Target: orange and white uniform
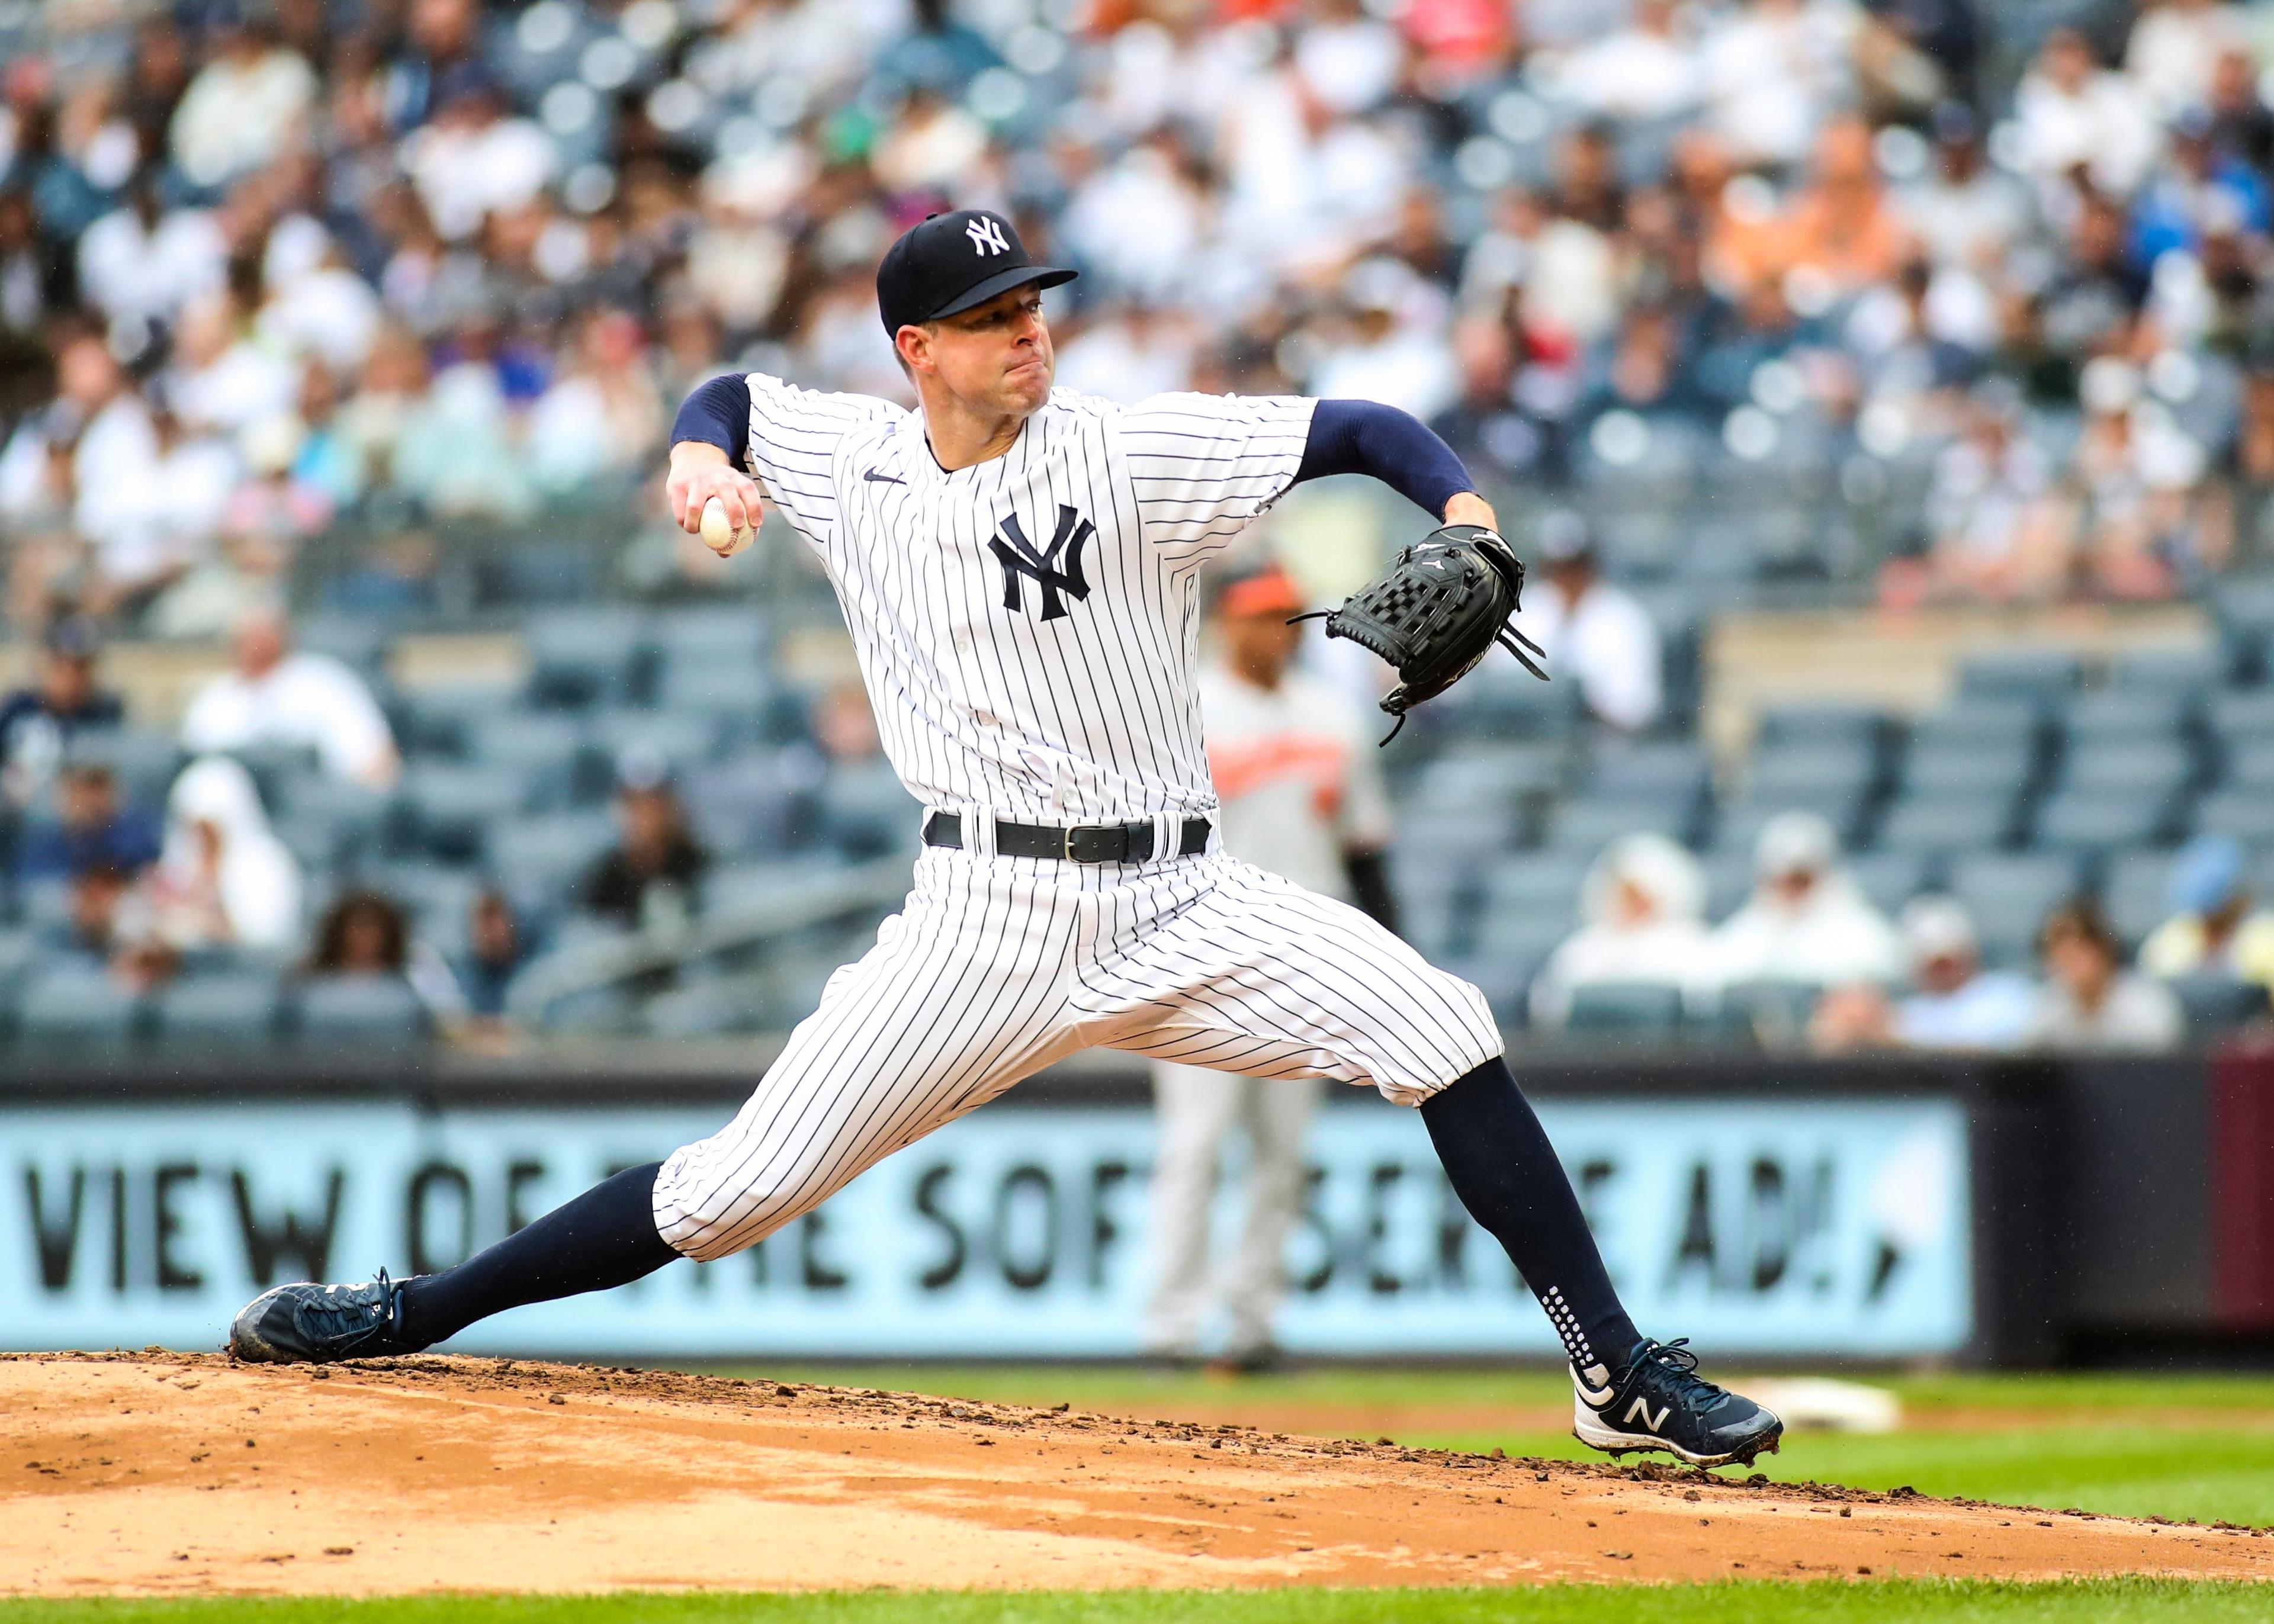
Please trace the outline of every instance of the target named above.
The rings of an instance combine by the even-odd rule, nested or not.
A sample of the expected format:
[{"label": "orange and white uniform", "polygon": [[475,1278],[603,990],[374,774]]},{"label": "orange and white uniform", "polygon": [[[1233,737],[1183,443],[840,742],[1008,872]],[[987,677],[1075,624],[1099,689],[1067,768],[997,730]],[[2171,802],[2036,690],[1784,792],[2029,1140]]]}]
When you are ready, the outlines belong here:
[{"label": "orange and white uniform", "polygon": [[[1316,1079],[1262,1079],[1192,1065],[1155,1063],[1157,1135],[1152,1194],[1156,1271],[1147,1327],[1148,1345],[1157,1354],[1190,1357],[1217,1340],[1237,1359],[1270,1348],[1272,1321],[1284,1289],[1284,1250],[1303,1199],[1303,1134],[1322,1090]],[[1339,901],[1352,898],[1344,853],[1383,846],[1390,836],[1389,806],[1367,724],[1341,692],[1299,669],[1289,669],[1276,689],[1263,689],[1212,659],[1198,673],[1206,750],[1219,801],[1224,853]],[[1211,1237],[1219,1163],[1235,1123],[1246,1139],[1246,1201],[1238,1239],[1221,1274],[1211,1267]]]}]

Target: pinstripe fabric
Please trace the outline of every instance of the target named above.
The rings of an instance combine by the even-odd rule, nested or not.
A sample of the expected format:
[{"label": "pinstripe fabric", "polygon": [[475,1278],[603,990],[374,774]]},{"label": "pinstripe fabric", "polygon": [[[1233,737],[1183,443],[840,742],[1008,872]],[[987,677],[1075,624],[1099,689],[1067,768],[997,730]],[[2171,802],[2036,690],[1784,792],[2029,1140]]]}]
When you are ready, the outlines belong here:
[{"label": "pinstripe fabric", "polygon": [[1501,1052],[1501,1040],[1481,994],[1432,966],[1359,911],[1217,853],[1139,864],[1086,865],[929,849],[918,860],[913,892],[865,957],[839,971],[739,1114],[721,1132],[674,1154],[655,1183],[658,1229],[681,1252],[707,1260],[737,1252],[810,1209],[868,1167],[1074,1051],[1101,1045],[1255,1077],[1321,1077],[1374,1086],[1394,1101],[1413,1104]]},{"label": "pinstripe fabric", "polygon": [[[748,470],[819,553],[844,609],[889,758],[914,795],[929,806],[1043,822],[1107,822],[1213,809],[1193,673],[1198,638],[1197,568],[1288,488],[1299,467],[1314,402],[1305,398],[1165,395],[1130,408],[1058,388],[1002,457],[949,473],[937,467],[917,415],[870,397],[816,394],[754,373]],[[1081,549],[1084,596],[1046,620],[1032,583],[1024,583],[1019,608],[1006,607],[1006,569],[990,548],[1010,519],[1028,539],[1046,544],[1067,508],[1096,528]]]},{"label": "pinstripe fabric", "polygon": [[1198,568],[1285,491],[1300,465],[1312,402],[1172,394],[1129,409],[1057,389],[1001,458],[950,473],[937,467],[917,416],[864,397],[816,395],[754,374],[748,469],[819,552],[841,601],[890,759],[919,801],[964,816],[968,850],[924,852],[907,901],[862,959],[840,970],[731,1124],[668,1159],[654,1186],[658,1228],[676,1249],[701,1259],[729,1255],[810,1209],[864,1169],[1073,1051],[1098,1044],[1254,1076],[1336,1078],[1413,1104],[1502,1051],[1485,1000],[1357,912],[1216,853],[1140,864],[1092,865],[998,856],[990,847],[993,816],[1054,823],[1152,819],[1161,830],[1215,808],[1196,692]]}]

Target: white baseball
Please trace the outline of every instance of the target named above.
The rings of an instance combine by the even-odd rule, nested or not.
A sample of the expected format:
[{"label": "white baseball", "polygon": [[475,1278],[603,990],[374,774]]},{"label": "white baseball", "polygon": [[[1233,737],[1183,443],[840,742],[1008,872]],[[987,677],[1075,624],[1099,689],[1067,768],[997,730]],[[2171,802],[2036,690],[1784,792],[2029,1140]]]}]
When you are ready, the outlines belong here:
[{"label": "white baseball", "polygon": [[747,546],[755,537],[756,527],[735,528],[729,523],[722,500],[715,496],[706,501],[701,518],[700,535],[704,543],[721,557],[731,557]]}]

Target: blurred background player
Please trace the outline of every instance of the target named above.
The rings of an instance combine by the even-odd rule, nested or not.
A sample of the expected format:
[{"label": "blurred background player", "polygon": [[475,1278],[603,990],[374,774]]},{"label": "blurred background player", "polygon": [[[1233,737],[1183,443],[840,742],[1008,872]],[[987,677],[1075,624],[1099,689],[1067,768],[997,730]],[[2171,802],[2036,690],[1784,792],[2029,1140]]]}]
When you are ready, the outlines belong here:
[{"label": "blurred background player", "polygon": [[[1215,595],[1199,686],[1209,760],[1220,802],[1225,851],[1314,891],[1356,904],[1390,929],[1397,927],[1382,854],[1390,835],[1389,801],[1362,718],[1338,691],[1293,665],[1302,629],[1287,622],[1306,606],[1294,582],[1274,562],[1229,571]],[[1303,1199],[1303,1136],[1321,1090],[1318,1080],[1243,1078],[1192,1064],[1155,1064],[1157,1141],[1152,1192],[1156,1277],[1147,1332],[1153,1357],[1173,1364],[1196,1360],[1217,1308],[1230,1318],[1225,1367],[1260,1372],[1280,1361],[1271,1327],[1284,1286],[1284,1242]],[[1246,1143],[1244,1208],[1235,1244],[1222,1260],[1212,1244],[1215,1200],[1225,1146],[1236,1124]]]}]

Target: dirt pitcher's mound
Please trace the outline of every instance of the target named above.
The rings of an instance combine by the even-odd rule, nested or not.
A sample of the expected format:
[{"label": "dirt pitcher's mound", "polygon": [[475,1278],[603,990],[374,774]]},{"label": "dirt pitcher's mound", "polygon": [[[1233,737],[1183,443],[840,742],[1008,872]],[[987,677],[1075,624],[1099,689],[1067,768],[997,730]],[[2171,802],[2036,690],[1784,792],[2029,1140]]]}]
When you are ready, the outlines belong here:
[{"label": "dirt pitcher's mound", "polygon": [[1871,1494],[1713,1482],[1690,1471],[1517,1461],[894,1395],[442,1357],[322,1370],[237,1366],[217,1356],[0,1357],[0,1590],[49,1595],[128,1591],[403,1592],[433,1589],[587,1591],[615,1588],[1054,1587],[1391,1584],[1890,1574],[2029,1576],[2146,1571],[2274,1579],[2274,1539],[2254,1534]]}]

